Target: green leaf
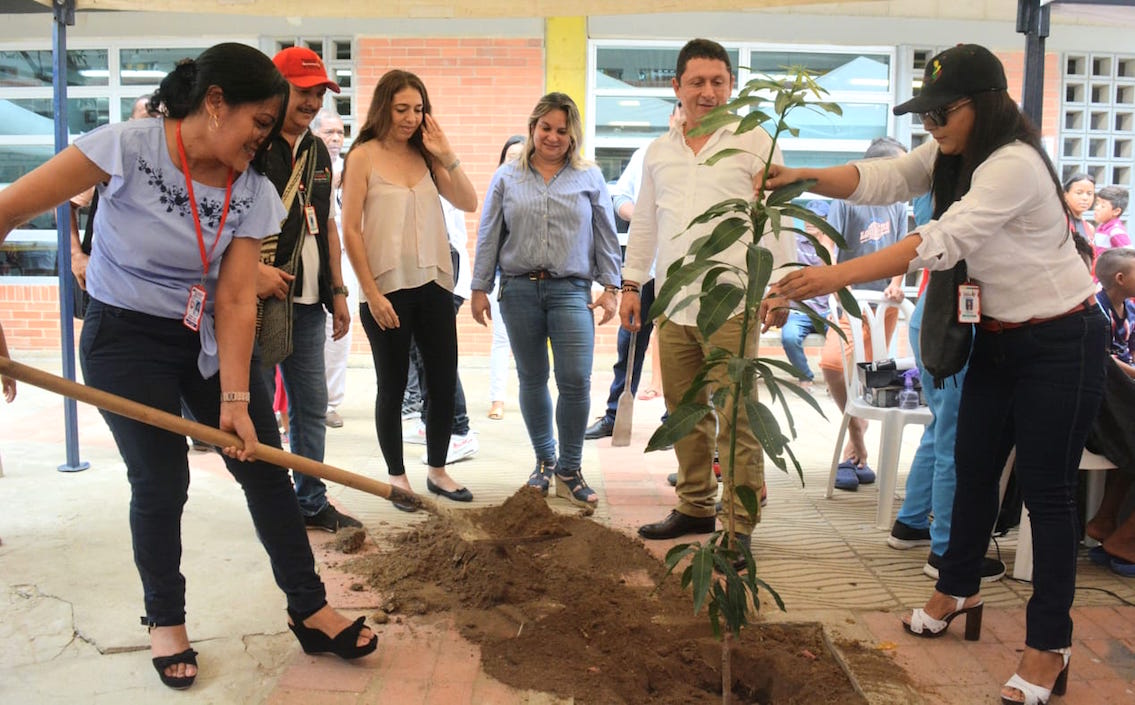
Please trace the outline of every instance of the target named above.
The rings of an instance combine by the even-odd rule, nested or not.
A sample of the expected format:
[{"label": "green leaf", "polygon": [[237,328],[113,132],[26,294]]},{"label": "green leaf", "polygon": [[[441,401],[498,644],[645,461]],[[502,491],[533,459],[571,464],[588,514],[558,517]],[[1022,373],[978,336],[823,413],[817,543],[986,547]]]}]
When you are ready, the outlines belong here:
[{"label": "green leaf", "polygon": [[739,217],[730,217],[719,222],[705,241],[696,248],[691,247],[690,253],[694,254],[697,260],[707,259],[726,250],[749,232],[749,221]]},{"label": "green leaf", "polygon": [[653,433],[646,447],[647,452],[661,449],[672,445],[677,441],[689,434],[700,420],[713,411],[713,407],[705,404],[682,404],[669,414],[666,421]]},{"label": "green leaf", "polygon": [[768,197],[766,201],[768,206],[776,206],[788,203],[799,197],[816,184],[816,180],[810,179],[806,179],[783,186],[773,191]]},{"label": "green leaf", "polygon": [[727,213],[735,212],[744,214],[748,213],[750,206],[750,202],[743,199],[736,198],[725,200],[711,206],[699,215],[692,219],[687,229],[696,225],[709,222]]},{"label": "green leaf", "polygon": [[771,410],[765,404],[746,398],[745,405],[749,425],[754,435],[771,458],[781,455],[787,439],[781,432],[777,421]]},{"label": "green leaf", "polygon": [[697,127],[691,130],[688,134],[694,137],[711,134],[722,127],[739,121],[741,118],[730,110],[730,106],[727,104],[718,106],[704,116],[699,122]]},{"label": "green leaf", "polygon": [[696,260],[681,267],[676,271],[668,272],[665,282],[657,294],[655,302],[652,308],[652,312],[656,310],[660,312],[667,311],[671,302],[682,289],[692,283],[706,271],[719,263],[705,260]]},{"label": "green leaf", "polygon": [[773,268],[773,255],[769,250],[753,242],[747,247],[746,259],[749,275],[746,305],[749,309],[754,309],[759,305],[770,280]]},{"label": "green leaf", "polygon": [[746,357],[737,355],[731,355],[727,367],[729,379],[736,383],[743,383],[747,377],[751,377],[756,365],[756,361]]},{"label": "green leaf", "polygon": [[[758,515],[759,501],[757,493],[749,485],[741,485],[734,488],[734,492],[742,503],[747,513],[750,520],[755,520]],[[743,545],[739,545],[743,549]]]},{"label": "green leaf", "polygon": [[716,152],[704,161],[703,164],[709,166],[713,166],[725,158],[739,154],[744,154],[753,155],[749,151],[737,148],[726,148]]},{"label": "green leaf", "polygon": [[742,134],[757,128],[772,119],[765,113],[759,110],[755,110],[748,113],[741,121],[735,131],[736,134]]},{"label": "green leaf", "polygon": [[739,287],[729,284],[720,284],[702,296],[697,318],[697,325],[699,330],[706,339],[710,338],[718,329],[732,317],[745,295],[745,291]]},{"label": "green leaf", "polygon": [[713,582],[713,550],[707,547],[703,547],[693,554],[691,566],[694,601],[694,614],[700,613]]},{"label": "green leaf", "polygon": [[844,288],[836,292],[838,296],[841,306],[846,314],[858,318],[862,318],[862,314],[859,307],[858,303],[849,289]]}]

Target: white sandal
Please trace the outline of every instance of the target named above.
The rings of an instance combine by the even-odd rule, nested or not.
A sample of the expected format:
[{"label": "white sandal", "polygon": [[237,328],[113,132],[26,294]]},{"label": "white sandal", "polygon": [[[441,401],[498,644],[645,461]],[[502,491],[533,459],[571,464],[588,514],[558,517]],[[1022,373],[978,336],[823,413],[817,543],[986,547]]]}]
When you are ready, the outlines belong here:
[{"label": "white sandal", "polygon": [[1003,705],[1047,705],[1051,695],[1064,695],[1067,688],[1070,654],[1070,647],[1052,650],[1048,652],[1061,654],[1063,659],[1063,666],[1051,689],[1036,685],[1025,680],[1015,673],[1003,687],[1017,690],[1024,696],[1023,700],[1009,699],[1003,693],[1001,697]]},{"label": "white sandal", "polygon": [[913,635],[924,638],[936,638],[945,634],[951,622],[960,615],[965,615],[966,619],[965,632],[965,639],[969,641],[977,641],[980,637],[983,608],[983,602],[979,602],[969,607],[963,607],[967,597],[950,596],[955,602],[955,608],[942,619],[937,619],[931,616],[922,608],[913,609],[909,623],[903,622],[904,629]]}]

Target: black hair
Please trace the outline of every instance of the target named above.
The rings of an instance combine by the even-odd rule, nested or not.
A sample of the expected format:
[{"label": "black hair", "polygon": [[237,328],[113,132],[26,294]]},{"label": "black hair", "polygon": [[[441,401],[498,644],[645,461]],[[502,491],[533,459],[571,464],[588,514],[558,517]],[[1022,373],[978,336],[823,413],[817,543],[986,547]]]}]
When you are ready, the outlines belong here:
[{"label": "black hair", "polygon": [[1094,272],[1104,290],[1114,286],[1116,274],[1127,271],[1135,260],[1135,248],[1127,247],[1105,249],[1096,260]]},{"label": "black hair", "polygon": [[1073,173],[1062,182],[1062,191],[1066,193],[1070,190],[1075,183],[1086,180],[1095,185],[1095,181],[1094,177],[1087,173],[1078,171]]},{"label": "black hair", "polygon": [[505,161],[508,150],[515,144],[523,144],[525,141],[525,137],[521,135],[512,135],[505,142],[501,150],[498,166],[503,165]]},{"label": "black hair", "polygon": [[267,147],[280,132],[287,110],[290,86],[268,57],[256,49],[245,44],[228,42],[215,45],[204,51],[195,59],[183,59],[162,81],[150,99],[148,109],[153,113],[180,120],[203,109],[203,104],[210,88],[216,86],[221,90],[225,103],[233,107],[278,98],[282,103],[272,130],[259,149],[253,163],[259,171],[261,158]]},{"label": "black hair", "polygon": [[1109,202],[1112,207],[1126,213],[1129,197],[1127,189],[1117,186],[1109,186],[1099,189],[1095,194],[1097,199],[1101,199]]},{"label": "black hair", "polygon": [[973,172],[996,150],[1015,141],[1024,142],[1035,150],[1046,167],[1054,190],[1068,221],[1068,233],[1073,237],[1078,254],[1091,256],[1091,245],[1071,227],[1074,217],[1064,198],[1064,188],[1041,142],[1040,132],[1005,90],[976,93],[969,97],[974,113],[973,126],[963,154],[957,155],[938,154],[932,171],[933,217],[939,219],[954,202],[961,199],[970,189]]},{"label": "black hair", "polygon": [[725,63],[728,72],[732,77],[733,69],[729,55],[722,45],[712,40],[698,38],[691,40],[683,46],[678,55],[674,79],[680,82],[689,61],[698,58],[712,60],[719,60]]}]

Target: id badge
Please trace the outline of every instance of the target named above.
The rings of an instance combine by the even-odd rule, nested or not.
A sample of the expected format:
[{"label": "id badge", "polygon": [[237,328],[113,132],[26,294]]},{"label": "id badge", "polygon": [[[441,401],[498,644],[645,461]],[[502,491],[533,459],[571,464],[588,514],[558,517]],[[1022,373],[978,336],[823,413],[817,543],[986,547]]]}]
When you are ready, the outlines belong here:
[{"label": "id badge", "polygon": [[183,324],[192,331],[198,331],[200,326],[204,311],[207,295],[205,289],[200,285],[195,285],[190,288],[185,315],[183,319]]},{"label": "id badge", "polygon": [[304,210],[309,234],[314,235],[319,235],[319,228],[315,208],[310,205],[304,207]]},{"label": "id badge", "polygon": [[958,288],[958,322],[965,324],[975,324],[980,323],[981,318],[980,297],[980,287],[975,285],[960,285]]}]

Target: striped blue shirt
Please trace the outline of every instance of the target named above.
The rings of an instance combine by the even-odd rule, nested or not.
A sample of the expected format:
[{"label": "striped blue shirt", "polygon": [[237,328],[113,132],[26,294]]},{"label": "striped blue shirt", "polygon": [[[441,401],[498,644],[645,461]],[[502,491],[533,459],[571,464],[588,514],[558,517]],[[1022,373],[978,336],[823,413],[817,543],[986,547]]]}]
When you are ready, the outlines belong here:
[{"label": "striped blue shirt", "polygon": [[544,269],[557,278],[571,277],[598,281],[604,285],[620,285],[621,252],[615,229],[612,203],[600,169],[594,166],[578,170],[566,164],[548,183],[533,167],[523,171],[515,161],[497,168],[487,192],[478,233],[472,289],[487,292],[493,291],[495,274],[498,268],[503,276],[517,276]]}]

